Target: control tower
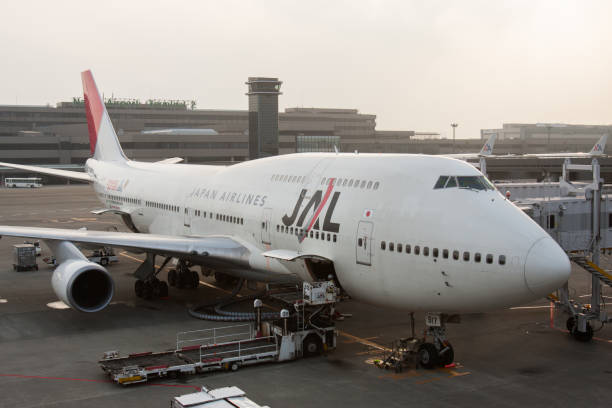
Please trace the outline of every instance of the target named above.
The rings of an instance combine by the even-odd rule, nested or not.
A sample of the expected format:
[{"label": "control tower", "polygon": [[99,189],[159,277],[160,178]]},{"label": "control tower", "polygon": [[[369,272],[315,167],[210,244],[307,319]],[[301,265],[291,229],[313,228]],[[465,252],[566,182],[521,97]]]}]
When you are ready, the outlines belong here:
[{"label": "control tower", "polygon": [[246,83],[248,87],[249,107],[249,159],[254,159],[271,156],[278,155],[278,95],[281,95],[280,88],[282,83],[278,78],[258,77],[249,77]]}]

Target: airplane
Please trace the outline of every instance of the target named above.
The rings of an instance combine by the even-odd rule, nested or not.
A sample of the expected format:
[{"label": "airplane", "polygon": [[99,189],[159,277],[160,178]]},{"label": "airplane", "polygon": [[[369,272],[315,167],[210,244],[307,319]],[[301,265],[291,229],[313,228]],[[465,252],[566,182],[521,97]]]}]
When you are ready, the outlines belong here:
[{"label": "airplane", "polygon": [[479,153],[467,153],[445,154],[441,156],[467,161],[466,160],[484,158],[493,156],[493,148],[498,134],[494,133],[489,136],[489,137],[481,149]]},{"label": "airplane", "polygon": [[551,158],[593,158],[605,156],[604,152],[608,136],[608,134],[603,134],[600,138],[589,152],[567,152],[545,153],[525,154],[521,157]]},{"label": "airplane", "polygon": [[[89,182],[104,207],[94,214],[117,213],[132,232],[102,231],[13,226],[0,226],[0,235],[43,239],[56,257],[58,265],[52,276],[52,287],[59,298],[74,309],[85,312],[98,312],[108,305],[114,293],[114,282],[105,267],[88,261],[74,244],[107,246],[147,255],[136,271],[136,295],[167,292],[168,285],[157,278],[157,274],[171,258],[179,259],[179,270],[168,279],[198,286],[198,277],[191,264],[213,269],[222,275],[266,282],[283,280],[305,282],[334,280],[351,298],[382,307],[435,313],[442,321],[428,328],[435,342],[420,345],[419,354],[426,361],[452,362],[452,349],[444,333],[444,314],[478,312],[523,304],[546,296],[569,280],[570,261],[558,244],[538,225],[502,195],[477,169],[465,162],[447,157],[416,154],[304,153],[268,157],[227,166],[137,162],[126,158],[90,71],[84,71],[82,77],[92,159],[86,160],[85,173],[6,163],[0,165]],[[161,268],[155,268],[155,256],[166,257]]]}]

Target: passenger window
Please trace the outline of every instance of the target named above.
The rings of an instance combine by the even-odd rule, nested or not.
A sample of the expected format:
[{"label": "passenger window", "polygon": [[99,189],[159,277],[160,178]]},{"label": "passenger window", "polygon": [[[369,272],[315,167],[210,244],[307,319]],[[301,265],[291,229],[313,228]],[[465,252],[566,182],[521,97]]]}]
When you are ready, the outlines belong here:
[{"label": "passenger window", "polygon": [[402,244],[401,243],[397,243],[397,252],[401,253],[402,252],[403,252]]},{"label": "passenger window", "polygon": [[448,249],[443,249],[443,258],[446,259],[448,258],[449,254],[449,253]]},{"label": "passenger window", "polygon": [[425,256],[429,256],[429,247],[424,247],[423,250],[423,255]]},{"label": "passenger window", "polygon": [[334,243],[337,242],[337,236],[335,233],[333,236],[333,241]]},{"label": "passenger window", "polygon": [[385,250],[386,248],[386,243],[385,241],[381,241],[381,250]]},{"label": "passenger window", "polygon": [[[358,241],[358,246],[361,247],[362,247],[363,243],[363,239],[361,238],[359,238]],[[334,236],[335,238],[335,235]]]},{"label": "passenger window", "polygon": [[463,260],[465,261],[469,261],[470,259],[470,253],[466,251],[463,254]]},{"label": "passenger window", "polygon": [[480,263],[481,261],[481,254],[479,253],[475,253],[474,257],[474,261],[477,263]]},{"label": "passenger window", "polygon": [[453,258],[454,260],[458,260],[459,258],[459,251],[455,250],[453,252]]},{"label": "passenger window", "polygon": [[280,226],[278,225],[276,225],[276,229],[278,233],[280,230]]},{"label": "passenger window", "polygon": [[322,179],[321,185],[325,185],[326,179],[324,176]]},{"label": "passenger window", "polygon": [[348,182],[348,179],[344,179],[342,186],[346,186]]},{"label": "passenger window", "polygon": [[443,189],[445,185],[448,180],[449,176],[440,176],[435,185],[434,184],[434,189]]},{"label": "passenger window", "polygon": [[506,259],[505,255],[500,255],[499,258],[499,264],[501,265],[505,265],[506,261]]},{"label": "passenger window", "polygon": [[438,248],[434,248],[433,251],[433,257],[438,257],[439,255]]},{"label": "passenger window", "polygon": [[327,233],[327,241],[330,241],[331,239],[331,234],[329,233]]},{"label": "passenger window", "polygon": [[446,188],[457,187],[457,182],[455,177],[454,176],[450,176],[448,181],[445,187]]},{"label": "passenger window", "polygon": [[290,234],[293,235],[294,229],[293,227],[290,227]]},{"label": "passenger window", "polygon": [[493,262],[493,255],[491,254],[487,254],[486,259],[486,263],[488,264],[492,264]]},{"label": "passenger window", "polygon": [[350,179],[348,187],[352,187],[353,183],[353,179]]},{"label": "passenger window", "polygon": [[389,249],[390,251],[394,251],[394,244],[395,243],[391,242],[389,244]]},{"label": "passenger window", "polygon": [[317,231],[315,235],[315,238],[318,239],[319,239],[319,232]]},{"label": "passenger window", "polygon": [[342,185],[342,179],[341,178],[336,181],[335,185],[340,186]]},{"label": "passenger window", "polygon": [[379,186],[379,182],[375,182],[373,187],[375,191],[376,190],[377,190]]},{"label": "passenger window", "polygon": [[368,181],[367,185],[367,189],[371,189],[372,185],[372,181]]},{"label": "passenger window", "polygon": [[415,255],[419,255],[420,253],[420,248],[419,246],[415,246],[414,249],[414,253]]},{"label": "passenger window", "polygon": [[360,182],[359,180],[355,180],[354,187],[354,188],[358,188],[360,183]]},{"label": "passenger window", "polygon": [[405,246],[405,252],[408,254],[412,253],[411,252],[411,246],[407,244]]},{"label": "passenger window", "polygon": [[323,231],[321,234],[321,240],[325,240],[325,234]]},{"label": "passenger window", "polygon": [[361,184],[360,188],[363,189],[365,187],[366,183],[366,182],[364,179],[361,183]]},{"label": "passenger window", "polygon": [[314,234],[314,232],[312,231],[310,231],[310,238],[313,238]]}]

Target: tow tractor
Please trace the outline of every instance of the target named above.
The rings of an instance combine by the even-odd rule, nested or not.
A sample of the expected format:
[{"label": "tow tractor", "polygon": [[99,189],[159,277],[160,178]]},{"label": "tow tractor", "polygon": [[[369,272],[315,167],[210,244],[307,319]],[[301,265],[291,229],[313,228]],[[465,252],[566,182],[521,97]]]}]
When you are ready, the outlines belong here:
[{"label": "tow tractor", "polygon": [[[235,371],[242,367],[259,363],[288,361],[303,357],[313,356],[335,348],[337,335],[331,313],[323,314],[323,309],[334,310],[330,307],[335,303],[336,292],[333,281],[305,284],[303,297],[294,301],[292,315],[286,308],[280,311],[281,320],[269,322],[261,321],[262,301],[256,298],[254,304],[258,318],[255,324],[244,324],[177,333],[175,349],[166,351],[137,353],[122,356],[115,350],[106,352],[99,363],[103,371],[115,382],[122,385],[141,383],[156,378],[176,378],[183,375],[196,374],[219,370]],[[316,311],[306,314],[305,310],[310,306],[317,306]]]},{"label": "tow tractor", "polygon": [[[87,257],[89,261],[97,263],[103,266],[106,266],[112,263],[119,262],[119,258],[115,254],[112,248],[108,247],[102,247],[101,249],[95,250]],[[42,261],[54,267],[57,266],[57,262],[55,256],[44,257]]]}]

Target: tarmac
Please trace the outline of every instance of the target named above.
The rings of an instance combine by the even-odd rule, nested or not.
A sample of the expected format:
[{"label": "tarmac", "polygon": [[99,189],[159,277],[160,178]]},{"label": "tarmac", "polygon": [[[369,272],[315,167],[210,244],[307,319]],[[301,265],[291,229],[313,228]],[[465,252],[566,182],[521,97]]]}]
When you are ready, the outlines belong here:
[{"label": "tarmac", "polygon": [[[135,297],[133,272],[142,256],[118,251],[120,262],[108,268],[116,283],[116,294],[110,306],[98,313],[86,314],[61,307],[51,287],[52,268],[39,260],[40,271],[14,272],[12,266],[12,244],[23,243],[22,239],[3,237],[0,241],[0,407],[168,407],[171,397],[192,392],[203,385],[208,387],[239,386],[255,402],[272,407],[472,407],[476,406],[593,407],[611,406],[612,364],[612,327],[608,326],[596,332],[594,340],[588,343],[577,342],[562,329],[551,327],[551,308],[545,299],[517,308],[464,315],[461,324],[448,325],[448,336],[453,345],[457,367],[430,370],[409,369],[399,373],[379,369],[371,363],[393,340],[410,335],[409,313],[382,309],[353,301],[340,304],[339,309],[354,316],[336,324],[339,332],[337,349],[322,356],[279,364],[267,364],[243,368],[235,372],[219,372],[124,387],[110,382],[96,363],[107,350],[120,350],[122,354],[166,350],[174,347],[176,332],[230,325],[196,320],[188,315],[187,307],[227,295],[212,279],[202,278],[198,289],[171,289],[168,299],[148,301]],[[95,216],[89,212],[100,207],[90,187],[85,185],[43,187],[39,189],[0,189],[0,224],[49,227],[127,230],[118,217],[111,215]],[[570,282],[574,297],[584,301],[589,292],[590,275],[574,265]],[[612,305],[612,290],[605,288],[606,302]],[[417,329],[423,329],[423,315],[417,314]],[[51,254],[43,244],[43,257]],[[610,268],[609,258],[605,257],[605,267]]]}]

